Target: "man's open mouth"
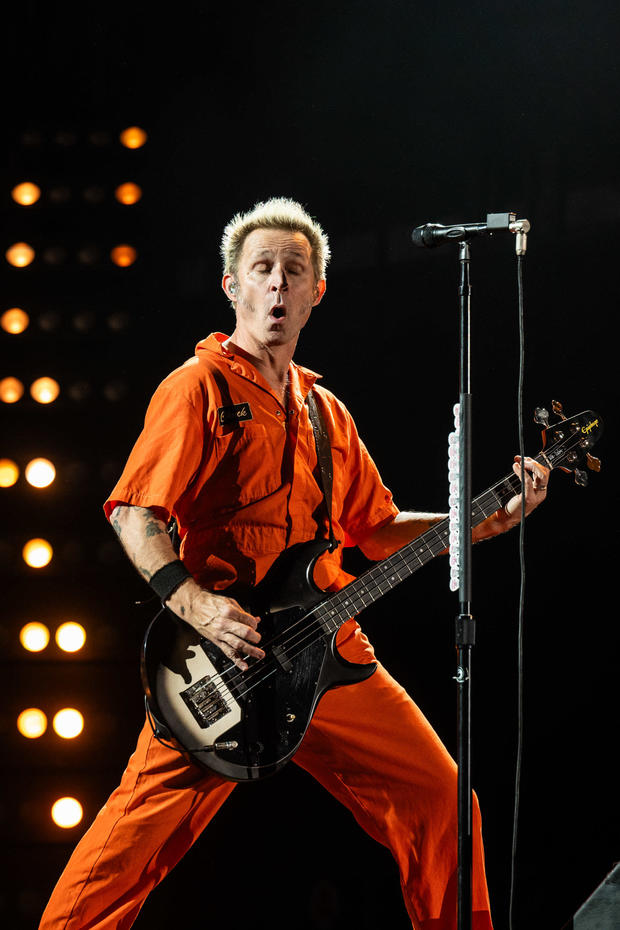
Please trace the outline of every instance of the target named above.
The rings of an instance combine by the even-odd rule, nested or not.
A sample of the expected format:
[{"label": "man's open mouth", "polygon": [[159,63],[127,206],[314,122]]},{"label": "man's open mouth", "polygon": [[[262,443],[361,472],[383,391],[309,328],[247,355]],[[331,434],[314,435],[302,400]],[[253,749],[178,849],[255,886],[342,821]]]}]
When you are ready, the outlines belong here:
[{"label": "man's open mouth", "polygon": [[284,318],[286,314],[286,309],[282,306],[276,306],[272,307],[270,315],[276,319],[280,319]]}]

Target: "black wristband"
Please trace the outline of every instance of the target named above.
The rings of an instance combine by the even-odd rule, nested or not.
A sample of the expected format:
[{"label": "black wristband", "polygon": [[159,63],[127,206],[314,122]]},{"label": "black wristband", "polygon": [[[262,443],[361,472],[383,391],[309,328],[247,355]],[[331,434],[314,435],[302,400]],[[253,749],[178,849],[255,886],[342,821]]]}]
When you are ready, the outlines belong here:
[{"label": "black wristband", "polygon": [[182,561],[177,559],[164,566],[155,573],[150,580],[149,584],[164,604],[182,582],[192,576],[185,566]]}]

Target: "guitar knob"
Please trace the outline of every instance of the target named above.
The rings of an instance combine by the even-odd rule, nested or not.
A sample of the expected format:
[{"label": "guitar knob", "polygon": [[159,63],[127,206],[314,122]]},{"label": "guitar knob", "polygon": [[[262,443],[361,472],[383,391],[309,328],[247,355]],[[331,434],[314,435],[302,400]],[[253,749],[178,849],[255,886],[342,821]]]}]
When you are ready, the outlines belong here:
[{"label": "guitar knob", "polygon": [[534,414],[534,421],[545,428],[549,428],[549,413],[547,409],[543,407],[536,407]]},{"label": "guitar knob", "polygon": [[586,461],[588,469],[595,472],[600,472],[601,468],[601,460],[587,452],[586,457]]},{"label": "guitar knob", "polygon": [[581,469],[575,469],[574,475],[575,483],[579,486],[583,487],[587,486],[588,482],[588,476],[586,472]]}]

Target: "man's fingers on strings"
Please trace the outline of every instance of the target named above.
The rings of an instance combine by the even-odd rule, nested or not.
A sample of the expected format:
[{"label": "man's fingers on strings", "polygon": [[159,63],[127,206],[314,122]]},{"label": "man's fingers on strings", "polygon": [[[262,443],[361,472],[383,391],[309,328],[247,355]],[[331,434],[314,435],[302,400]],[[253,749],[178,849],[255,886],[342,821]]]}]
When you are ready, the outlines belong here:
[{"label": "man's fingers on strings", "polygon": [[[524,481],[526,490],[526,494],[530,489],[536,492],[546,492],[549,475],[549,470],[532,458],[526,457],[524,462],[525,470],[525,476]],[[521,478],[521,460],[520,456],[515,456],[515,462],[513,468],[516,474]]]}]

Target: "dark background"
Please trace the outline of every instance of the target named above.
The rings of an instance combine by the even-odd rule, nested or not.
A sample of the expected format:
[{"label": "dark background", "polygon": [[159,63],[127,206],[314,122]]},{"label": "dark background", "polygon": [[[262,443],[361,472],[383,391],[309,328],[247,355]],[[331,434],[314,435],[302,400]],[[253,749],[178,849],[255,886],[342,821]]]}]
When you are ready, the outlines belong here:
[{"label": "dark background", "polygon": [[[512,211],[532,222],[525,272],[526,357],[524,399],[528,450],[541,448],[532,410],[560,398],[569,414],[592,407],[607,428],[597,450],[604,468],[583,491],[565,473],[554,474],[549,501],[528,521],[524,666],[525,721],[514,927],[560,928],[617,861],[617,612],[612,605],[617,501],[613,454],[616,427],[617,231],[620,217],[618,15],[614,2],[532,2],[504,6],[485,3],[319,2],[309,5],[266,3],[252,8],[190,2],[161,10],[140,4],[59,12],[28,2],[5,21],[2,170],[3,250],[21,238],[33,244],[38,257],[29,269],[2,268],[2,307],[23,306],[33,321],[23,336],[1,334],[2,376],[55,375],[62,396],[46,409],[27,398],[3,410],[1,454],[24,464],[35,453],[54,459],[59,475],[49,490],[36,492],[23,482],[3,492],[2,561],[6,567],[0,628],[5,696],[0,713],[5,779],[1,812],[4,854],[3,924],[32,928],[73,846],[119,778],[143,716],[137,654],[152,605],[132,606],[150,595],[118,548],[100,509],[137,435],[153,387],[211,330],[231,331],[230,311],[219,287],[219,237],[232,214],[272,195],[294,196],[325,226],[334,249],[326,297],[300,342],[296,360],[324,373],[324,384],[345,400],[400,507],[445,510],[447,437],[458,392],[457,251],[453,245],[433,252],[412,248],[409,231],[423,222],[482,222],[488,212]],[[240,787],[193,850],[148,901],[135,927],[169,927],[170,921],[321,928],[408,927],[391,856],[363,835],[347,812],[292,765],[272,781]],[[514,532],[474,551],[474,611],[478,624],[473,691],[474,783],[483,808],[489,881],[497,930],[507,926],[516,744],[518,537]],[[518,327],[514,241],[507,233],[472,246],[474,486],[480,490],[508,471],[517,446]],[[447,562],[438,560],[362,618],[381,659],[408,688],[452,751],[456,748],[453,619],[459,604],[448,588]],[[16,635],[28,619],[81,619],[90,636],[83,652],[68,658],[54,647],[24,659]],[[35,742],[18,737],[14,720],[24,705],[53,710],[70,703],[85,709],[84,736],[63,745],[51,732]],[[75,794],[85,803],[85,823],[64,833],[49,822],[49,805],[60,794]],[[32,534],[49,537],[56,554],[49,568],[34,572],[21,562],[21,545]],[[10,189],[22,179],[39,182],[44,196],[29,210],[12,204]],[[141,183],[145,197],[134,208],[116,205],[112,190],[125,179]],[[140,259],[129,269],[115,269],[106,256],[118,241],[136,245]],[[120,147],[117,134],[132,123],[148,130],[148,144],[134,153]],[[89,205],[82,192],[99,184],[105,198]],[[65,250],[58,265],[41,258],[49,246]],[[92,265],[77,257],[86,246],[100,253]],[[70,192],[60,204],[49,192],[59,185]],[[115,331],[108,320],[116,313],[127,325]],[[82,384],[81,402],[67,389]]]}]

